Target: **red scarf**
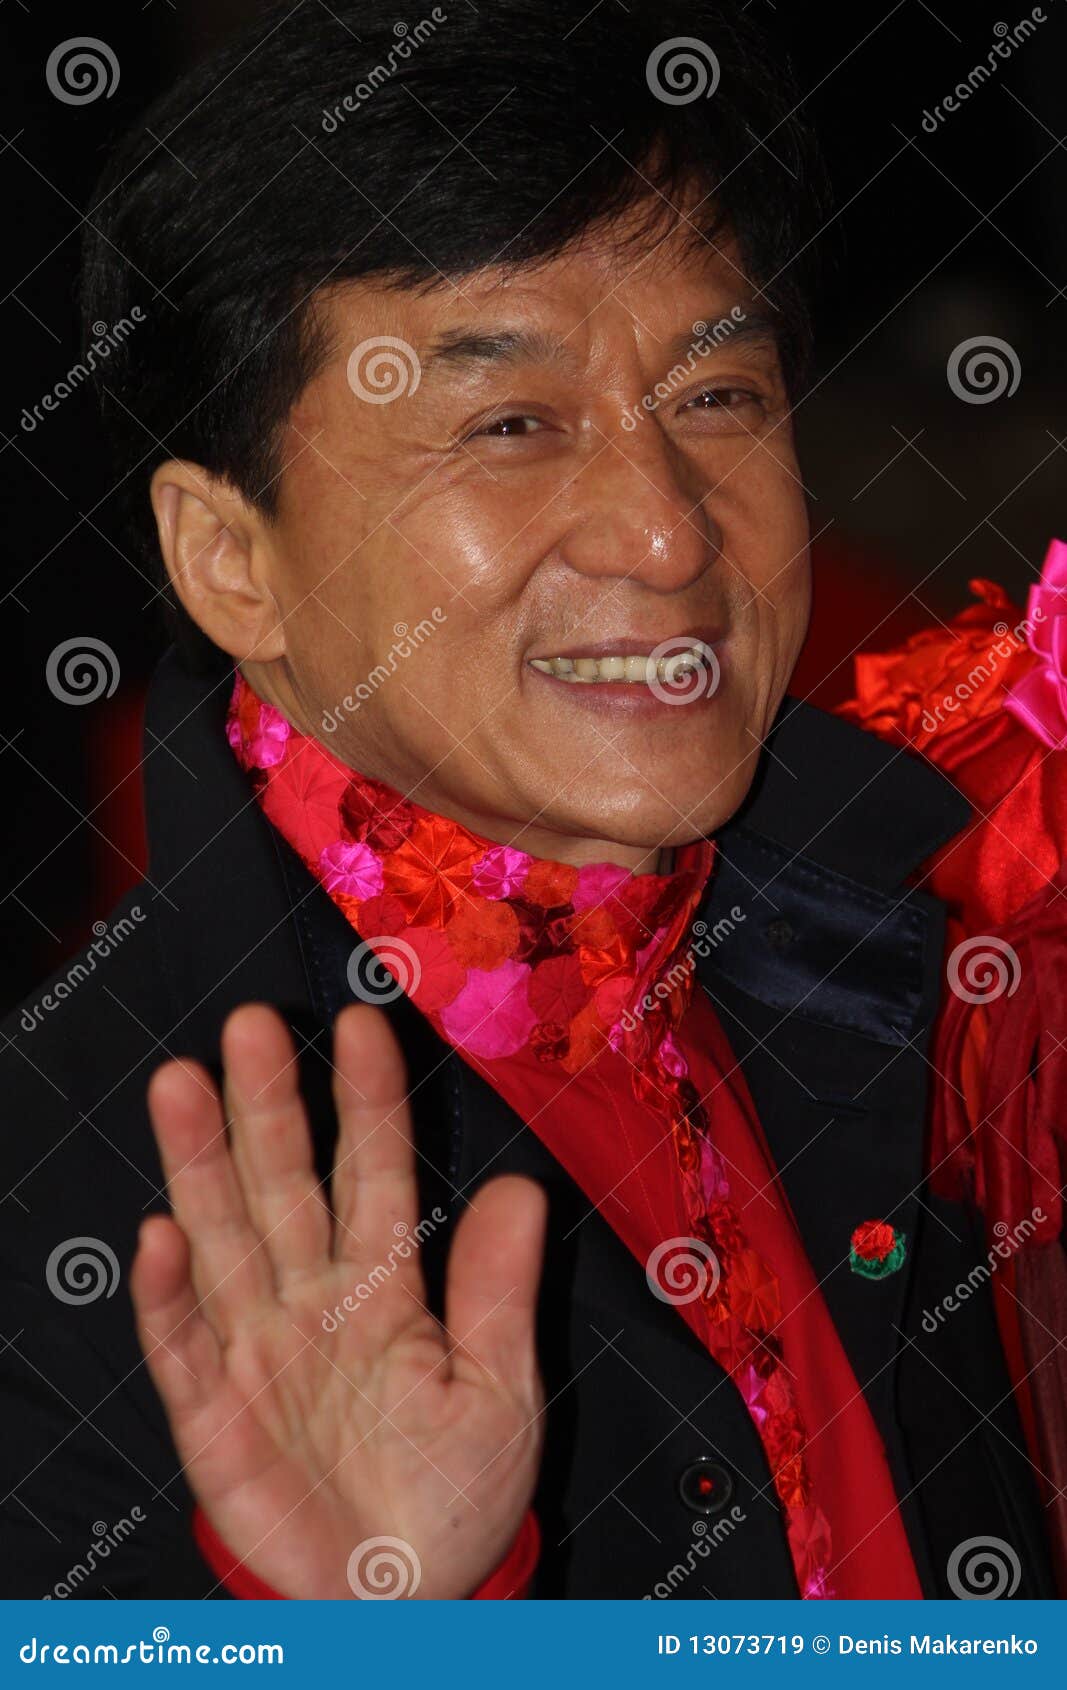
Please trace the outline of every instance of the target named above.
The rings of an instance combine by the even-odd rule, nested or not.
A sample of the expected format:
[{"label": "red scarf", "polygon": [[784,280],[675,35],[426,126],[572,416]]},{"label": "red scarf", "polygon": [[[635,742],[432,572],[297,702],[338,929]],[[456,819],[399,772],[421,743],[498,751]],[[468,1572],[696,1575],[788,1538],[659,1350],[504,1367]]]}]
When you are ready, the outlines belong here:
[{"label": "red scarf", "polygon": [[704,841],[677,850],[672,874],[636,876],[607,862],[576,868],[495,844],[352,771],[320,743],[299,734],[238,677],[228,719],[229,742],[253,781],[263,811],[362,937],[349,972],[363,999],[406,993],[432,1025],[531,1127],[647,1270],[651,1294],[672,1303],[740,1391],[767,1456],[801,1593],[806,1597],[900,1598],[921,1596],[880,1439],[816,1283],[741,1073],[705,994],[693,991],[693,918],[711,868],[715,848]]},{"label": "red scarf", "polygon": [[1064,1244],[1067,1137],[1063,1101],[1067,1076],[1067,644],[1067,544],[1053,540],[1024,614],[996,583],[979,578],[969,584],[977,599],[950,622],[920,632],[897,649],[856,658],[856,696],[841,712],[864,728],[928,757],[974,805],[973,821],[932,856],[917,882],[948,906],[947,980],[931,1058],[936,1075],[928,1156],[931,1187],[954,1201],[975,1202],[984,1216],[997,1318],[1046,1515],[1060,1595],[1067,1595],[1067,1349],[1049,1340],[1067,1334],[1067,1249]]}]

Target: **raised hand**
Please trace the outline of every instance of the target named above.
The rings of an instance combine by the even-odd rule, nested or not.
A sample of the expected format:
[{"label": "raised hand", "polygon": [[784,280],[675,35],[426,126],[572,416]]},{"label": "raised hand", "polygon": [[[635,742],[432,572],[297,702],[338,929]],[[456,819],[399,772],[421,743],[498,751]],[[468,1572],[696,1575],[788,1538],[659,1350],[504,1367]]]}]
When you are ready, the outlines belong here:
[{"label": "raised hand", "polygon": [[264,1005],[247,1005],[232,1013],[223,1031],[224,1098],[204,1068],[190,1061],[168,1062],[150,1080],[149,1107],[174,1213],[144,1222],[131,1280],[139,1337],[190,1485],[208,1519],[236,1557],[281,1594],[296,1598],[350,1597],[361,1592],[359,1564],[371,1539],[399,1538],[398,1560],[411,1562],[406,1593],[428,1598],[469,1596],[501,1561],[514,1539],[534,1489],[541,1449],[541,1390],[534,1345],[534,1319],[545,1223],[544,1194],[530,1180],[504,1176],[483,1187],[459,1222],[449,1255],[444,1326],[428,1313],[416,1249],[405,1256],[396,1246],[418,1223],[411,1128],[402,1055],[384,1015],[369,1005],[349,1006],[337,1019],[334,1040],[334,1094],[339,1130],[328,1204],[316,1178],[292,1039],[280,1015]]}]

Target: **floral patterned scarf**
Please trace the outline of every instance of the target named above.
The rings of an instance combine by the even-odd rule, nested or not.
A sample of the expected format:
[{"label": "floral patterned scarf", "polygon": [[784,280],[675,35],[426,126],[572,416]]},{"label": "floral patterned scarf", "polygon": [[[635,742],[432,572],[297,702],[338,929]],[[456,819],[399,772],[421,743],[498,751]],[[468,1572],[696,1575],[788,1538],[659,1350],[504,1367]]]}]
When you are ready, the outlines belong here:
[{"label": "floral patterned scarf", "polygon": [[539,1136],[646,1269],[651,1294],[673,1305],[740,1391],[765,1452],[803,1597],[912,1597],[921,1595],[880,1440],[812,1273],[746,1086],[706,995],[693,989],[694,952],[705,929],[692,921],[713,863],[714,845],[702,841],[676,851],[672,873],[635,875],[607,862],[576,868],[485,839],[350,769],[319,741],[303,736],[237,677],[228,719],[228,739],[267,817],[346,916],[359,938],[348,972],[354,991],[372,1001],[404,991],[435,1028]]}]

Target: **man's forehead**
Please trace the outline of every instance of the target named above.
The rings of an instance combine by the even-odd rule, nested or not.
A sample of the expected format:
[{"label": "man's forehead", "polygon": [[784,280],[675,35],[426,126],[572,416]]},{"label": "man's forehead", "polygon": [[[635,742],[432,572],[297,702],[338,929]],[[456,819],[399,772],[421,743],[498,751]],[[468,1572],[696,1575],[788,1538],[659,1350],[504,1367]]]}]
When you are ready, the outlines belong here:
[{"label": "man's forehead", "polygon": [[744,329],[746,338],[776,338],[778,325],[773,307],[755,290],[742,270],[731,242],[662,241],[646,253],[607,240],[586,243],[556,258],[525,265],[487,267],[454,279],[444,278],[402,287],[387,278],[344,284],[330,291],[329,311],[339,350],[373,332],[400,336],[416,350],[424,378],[471,365],[555,364],[573,367],[585,360],[595,340],[623,333],[668,344],[705,335],[716,324],[731,333]]},{"label": "man's forehead", "polygon": [[[440,372],[478,365],[505,367],[520,364],[556,365],[574,370],[580,366],[590,349],[589,338],[573,330],[556,332],[549,330],[487,321],[464,323],[447,329],[418,351],[423,380]],[[747,297],[724,308],[717,300],[696,316],[672,312],[666,324],[650,333],[658,349],[670,359],[692,346],[695,355],[715,349],[728,339],[735,343],[777,345],[780,326],[772,310],[756,305]],[[635,316],[628,325],[635,333],[645,325]],[[581,328],[592,327],[588,319]]]}]

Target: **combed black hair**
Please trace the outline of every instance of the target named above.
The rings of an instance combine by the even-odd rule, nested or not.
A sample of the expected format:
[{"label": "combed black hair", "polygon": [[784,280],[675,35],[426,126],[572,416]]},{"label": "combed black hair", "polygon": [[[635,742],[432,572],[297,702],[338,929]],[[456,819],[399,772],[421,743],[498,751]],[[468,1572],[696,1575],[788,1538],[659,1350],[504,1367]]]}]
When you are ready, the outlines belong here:
[{"label": "combed black hair", "polygon": [[[809,264],[826,194],[817,149],[795,110],[798,98],[786,62],[731,0],[632,0],[628,8],[579,0],[444,0],[407,27],[397,22],[395,0],[331,0],[330,6],[281,0],[158,99],[114,152],[98,188],[85,252],[82,303],[85,324],[138,322],[100,369],[101,404],[113,444],[130,540],[159,575],[159,555],[146,488],[154,468],[169,456],[190,459],[228,480],[269,515],[275,507],[279,448],[286,417],[327,350],[316,327],[315,294],[323,286],[374,276],[403,287],[430,286],[489,265],[519,266],[550,258],[603,220],[647,206],[649,233],[695,184],[706,196],[693,218],[694,242],[733,232],[748,275],[780,314],[785,375],[794,395],[803,377],[809,341]],[[174,604],[175,630],[188,657],[205,656],[205,644]],[[683,101],[701,75],[714,93]]]}]

